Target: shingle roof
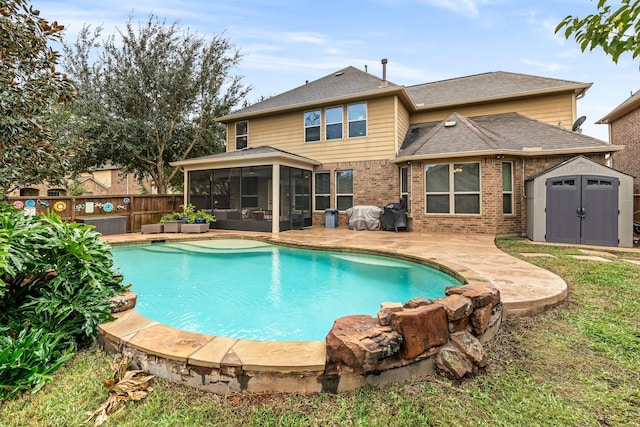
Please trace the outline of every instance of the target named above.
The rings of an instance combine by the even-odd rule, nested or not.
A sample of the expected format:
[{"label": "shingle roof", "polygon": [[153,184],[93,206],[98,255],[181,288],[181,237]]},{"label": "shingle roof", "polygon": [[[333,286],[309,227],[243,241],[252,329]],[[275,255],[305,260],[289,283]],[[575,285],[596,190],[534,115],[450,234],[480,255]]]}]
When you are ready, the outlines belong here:
[{"label": "shingle roof", "polygon": [[479,101],[494,98],[520,96],[538,92],[562,89],[571,90],[579,92],[586,90],[592,84],[521,74],[498,71],[411,86],[406,88],[416,105],[424,104],[425,107],[446,104],[455,104],[464,102]]},{"label": "shingle roof", "polygon": [[640,91],[638,91],[634,94],[633,94],[622,103],[604,117],[596,122],[596,124],[607,124],[636,109],[640,108]]},{"label": "shingle roof", "polygon": [[253,157],[260,158],[275,156],[283,156],[295,159],[312,164],[318,164],[318,162],[312,159],[292,153],[269,146],[260,146],[253,148],[249,148],[199,157],[191,158],[183,161],[171,162],[172,166],[177,166],[210,161],[221,161]]},{"label": "shingle roof", "polygon": [[380,78],[350,66],[311,82],[247,107],[233,112],[229,115],[231,116],[249,113],[254,113],[296,105],[362,93],[397,85],[389,82],[385,82]]},{"label": "shingle roof", "polygon": [[613,150],[617,148],[600,140],[575,132],[528,118],[517,113],[505,113],[467,118],[455,112],[444,121],[414,124],[409,129],[397,158],[463,155],[468,152],[476,155],[481,153],[528,152],[538,153],[546,151],[580,151],[587,152]]}]

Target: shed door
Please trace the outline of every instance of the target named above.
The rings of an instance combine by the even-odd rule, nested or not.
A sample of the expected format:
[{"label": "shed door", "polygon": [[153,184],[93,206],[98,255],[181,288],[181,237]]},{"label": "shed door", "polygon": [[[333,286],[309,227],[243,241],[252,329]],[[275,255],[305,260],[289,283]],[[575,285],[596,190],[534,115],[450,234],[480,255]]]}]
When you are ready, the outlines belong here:
[{"label": "shed door", "polygon": [[611,177],[582,175],[575,175],[548,179],[546,183],[547,189],[546,228],[546,240],[550,242],[612,246],[618,246],[618,195],[619,179]]},{"label": "shed door", "polygon": [[581,243],[590,245],[613,246],[618,246],[618,218],[619,212],[618,207],[619,181],[617,178],[597,176],[582,176],[582,207],[584,211],[584,217],[582,220],[582,236]]}]

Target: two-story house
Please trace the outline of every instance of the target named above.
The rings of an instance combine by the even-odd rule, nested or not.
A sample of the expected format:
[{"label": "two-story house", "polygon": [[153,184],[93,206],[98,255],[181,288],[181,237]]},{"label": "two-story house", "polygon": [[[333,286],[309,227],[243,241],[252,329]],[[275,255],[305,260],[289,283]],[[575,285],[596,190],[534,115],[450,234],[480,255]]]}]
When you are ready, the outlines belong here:
[{"label": "two-story house", "polygon": [[609,132],[609,143],[616,145],[625,145],[625,151],[616,153],[612,156],[612,167],[629,174],[635,177],[634,187],[636,193],[640,193],[640,91],[637,91],[610,112],[604,117],[597,121],[598,124],[607,124]]},{"label": "two-story house", "polygon": [[355,205],[383,206],[403,199],[407,206],[410,230],[489,233],[501,235],[525,233],[527,217],[525,181],[580,154],[602,165],[606,155],[621,148],[582,134],[573,129],[577,116],[576,102],[592,84],[504,72],[494,72],[411,86],[394,84],[386,79],[386,60],[383,60],[382,78],[353,67],[349,67],[219,118],[227,127],[227,149],[225,153],[175,162],[185,170],[185,199],[200,208],[211,209],[218,219],[214,227],[244,230],[279,231],[325,223],[325,209],[338,209],[340,227],[347,223],[344,211]]}]

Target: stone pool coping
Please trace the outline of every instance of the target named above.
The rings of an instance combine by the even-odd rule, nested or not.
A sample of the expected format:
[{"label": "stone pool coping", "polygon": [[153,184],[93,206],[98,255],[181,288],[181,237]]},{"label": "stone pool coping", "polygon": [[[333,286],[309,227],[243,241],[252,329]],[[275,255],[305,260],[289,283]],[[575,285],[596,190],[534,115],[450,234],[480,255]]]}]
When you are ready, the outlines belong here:
[{"label": "stone pool coping", "polygon": [[[175,329],[146,318],[134,310],[115,314],[116,320],[100,325],[98,329],[100,340],[107,351],[129,352],[135,354],[139,367],[152,374],[211,391],[225,393],[236,391],[265,392],[269,391],[302,392],[319,392],[322,388],[317,379],[324,371],[326,355],[325,341],[276,342],[245,340],[201,334]],[[500,290],[505,315],[526,315],[539,313],[563,301],[568,293],[566,283],[556,275],[501,252],[495,246],[493,236],[479,235],[455,235],[432,233],[361,232],[336,229],[313,228],[285,232],[274,235],[262,233],[210,231],[200,235],[190,236],[167,234],[144,235],[137,233],[104,237],[112,246],[155,241],[179,241],[221,239],[248,239],[295,247],[384,255],[425,263],[459,275],[470,284],[492,285]],[[433,372],[433,360],[414,366],[408,366],[367,379],[365,383],[373,384],[405,379],[419,374],[424,375]],[[225,380],[217,382],[203,379],[219,369],[226,370]],[[226,380],[235,367],[243,375],[230,382]],[[364,384],[354,380],[354,388]]]}]

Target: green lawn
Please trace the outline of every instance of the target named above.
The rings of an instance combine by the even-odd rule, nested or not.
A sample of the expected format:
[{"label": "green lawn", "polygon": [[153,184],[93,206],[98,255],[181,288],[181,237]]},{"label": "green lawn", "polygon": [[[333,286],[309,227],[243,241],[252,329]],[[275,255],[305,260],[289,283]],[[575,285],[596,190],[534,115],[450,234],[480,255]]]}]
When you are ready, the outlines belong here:
[{"label": "green lawn", "polygon": [[[439,376],[377,388],[365,388],[337,395],[239,395],[219,396],[172,384],[160,379],[153,380],[153,390],[144,401],[129,403],[106,422],[106,426],[241,426],[329,426],[336,425],[379,426],[600,426],[638,426],[640,420],[640,267],[621,258],[640,260],[640,253],[614,253],[613,262],[603,263],[573,259],[570,255],[581,254],[577,248],[528,244],[525,240],[513,238],[498,240],[499,248],[516,256],[522,252],[544,252],[556,256],[525,259],[562,276],[570,286],[570,294],[566,303],[542,315],[526,318],[507,319],[499,335],[488,347],[490,363],[488,368],[472,378],[454,382]],[[95,347],[80,353],[54,374],[54,379],[36,394],[27,394],[0,405],[0,426],[77,426],[86,418],[86,412],[94,410],[102,404],[108,391],[99,382],[110,376],[109,362],[113,359]]]}]

